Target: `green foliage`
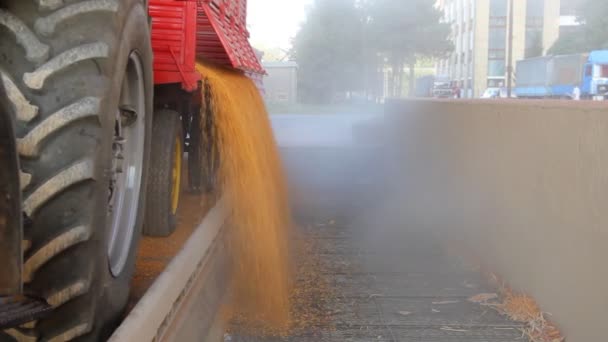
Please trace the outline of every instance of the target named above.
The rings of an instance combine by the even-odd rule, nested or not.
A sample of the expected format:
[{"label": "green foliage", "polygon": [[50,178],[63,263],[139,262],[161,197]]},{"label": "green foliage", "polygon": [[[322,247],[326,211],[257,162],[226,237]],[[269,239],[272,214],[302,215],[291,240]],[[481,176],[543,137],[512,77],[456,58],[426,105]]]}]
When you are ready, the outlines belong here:
[{"label": "green foliage", "polygon": [[581,53],[590,51],[595,49],[589,47],[585,39],[582,39],[582,33],[580,29],[570,32],[563,32],[559,38],[554,44],[548,51],[548,55],[565,55],[570,54]]},{"label": "green foliage", "polygon": [[327,103],[331,102],[337,93],[359,90],[363,89],[361,71],[363,60],[363,43],[362,39],[363,23],[361,15],[353,0],[316,0],[308,14],[307,19],[294,39],[291,55],[299,64],[299,83],[300,94],[304,102],[314,102]]},{"label": "green foliage", "polygon": [[369,5],[370,31],[371,41],[380,51],[388,54],[393,58],[403,58],[410,62],[418,56],[444,56],[452,50],[452,44],[448,39],[450,32],[450,25],[446,23],[440,23],[442,12],[435,8],[432,1],[426,0],[370,0]]},{"label": "green foliage", "polygon": [[299,64],[300,94],[303,101],[329,103],[339,95],[352,92],[372,94],[384,85],[378,83],[379,75],[389,66],[393,71],[389,80],[392,95],[400,96],[402,89],[403,70],[406,65],[410,66],[411,72],[419,59],[426,60],[431,57],[445,56],[454,48],[448,38],[450,33],[450,25],[440,22],[441,12],[434,7],[432,0],[315,0],[304,24],[294,40],[292,56]]},{"label": "green foliage", "polygon": [[608,1],[586,0],[580,8],[578,19],[583,25],[583,35],[587,43],[591,50],[603,49],[608,48]]},{"label": "green foliage", "polygon": [[403,85],[402,71],[405,64],[410,68],[409,83],[409,89],[413,91],[415,79],[414,74],[414,67],[419,57],[438,57],[447,55],[454,48],[448,38],[451,30],[449,23],[441,23],[442,13],[434,6],[432,1],[424,0],[368,0],[369,18],[370,44],[374,45],[379,52],[386,55],[392,67],[391,90],[393,96],[401,96]]},{"label": "green foliage", "polygon": [[579,5],[577,12],[577,20],[582,25],[571,32],[564,32],[549,51],[549,54],[564,54],[588,52],[593,50],[608,49],[608,1],[586,0]]}]

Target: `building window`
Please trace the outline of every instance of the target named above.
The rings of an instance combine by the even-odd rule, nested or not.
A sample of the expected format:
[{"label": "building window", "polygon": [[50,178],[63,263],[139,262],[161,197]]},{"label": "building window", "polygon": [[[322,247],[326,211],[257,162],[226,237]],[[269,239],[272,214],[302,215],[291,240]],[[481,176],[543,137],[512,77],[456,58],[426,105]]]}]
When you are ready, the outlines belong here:
[{"label": "building window", "polygon": [[490,3],[490,16],[493,17],[505,17],[507,16],[508,4],[507,0],[491,0]]},{"label": "building window", "polygon": [[489,60],[488,63],[488,77],[504,77],[506,68],[505,65],[505,60]]},{"label": "building window", "polygon": [[462,20],[462,13],[463,15],[462,8],[462,3],[459,1],[457,4],[457,10],[456,8],[457,14],[456,20],[459,22],[463,21]]},{"label": "building window", "polygon": [[507,17],[490,17],[490,27],[506,27],[507,19]]},{"label": "building window", "polygon": [[527,0],[526,24],[525,41],[525,57],[529,58],[541,56],[543,53],[543,33],[545,0]]},{"label": "building window", "polygon": [[526,28],[525,47],[525,57],[527,58],[538,57],[543,55],[543,40],[542,29],[532,28]]},{"label": "building window", "polygon": [[527,0],[527,6],[526,15],[529,17],[544,17],[545,4],[545,0]]},{"label": "building window", "polygon": [[527,28],[536,28],[542,30],[544,23],[544,0],[527,0],[526,25]]},{"label": "building window", "polygon": [[494,59],[501,60],[505,60],[506,56],[506,50],[504,49],[494,49],[492,50],[488,50],[488,59]]},{"label": "building window", "polygon": [[506,49],[502,48],[504,49],[489,49],[488,52],[488,58],[491,59],[500,60],[504,60],[506,57]]},{"label": "building window", "polygon": [[452,2],[450,8],[450,15],[451,21],[454,21],[456,19],[455,12],[456,9],[455,6],[456,5],[455,2]]},{"label": "building window", "polygon": [[527,17],[526,23],[526,27],[531,28],[537,28],[542,29],[542,28],[544,24],[544,17]]},{"label": "building window", "polygon": [[499,28],[491,27],[489,33],[489,49],[505,49],[506,47],[506,32],[505,28]]},{"label": "building window", "polygon": [[506,27],[507,21],[507,0],[491,0],[490,9],[490,27]]},{"label": "building window", "polygon": [[475,19],[475,2],[472,0],[471,1],[470,3],[469,1],[469,11],[471,11],[471,19]]}]

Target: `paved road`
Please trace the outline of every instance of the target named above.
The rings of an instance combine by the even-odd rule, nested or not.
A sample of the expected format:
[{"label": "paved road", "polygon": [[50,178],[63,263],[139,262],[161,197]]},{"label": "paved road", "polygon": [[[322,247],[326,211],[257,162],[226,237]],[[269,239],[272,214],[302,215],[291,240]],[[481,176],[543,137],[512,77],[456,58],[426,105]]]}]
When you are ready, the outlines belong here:
[{"label": "paved road", "polygon": [[321,260],[319,267],[325,280],[337,291],[324,310],[332,313],[331,322],[324,326],[315,325],[290,337],[274,339],[262,339],[243,336],[231,336],[231,341],[350,341],[501,342],[522,341],[521,326],[505,319],[492,310],[466,301],[469,296],[493,290],[485,287],[480,275],[454,257],[447,254],[434,232],[404,225],[399,219],[399,204],[384,196],[392,187],[395,180],[385,168],[382,146],[369,141],[360,144],[354,132],[360,123],[369,121],[370,117],[354,116],[281,116],[272,118],[277,140],[281,148],[292,191],[294,211],[302,228],[304,238],[314,241],[313,254],[306,257]]}]

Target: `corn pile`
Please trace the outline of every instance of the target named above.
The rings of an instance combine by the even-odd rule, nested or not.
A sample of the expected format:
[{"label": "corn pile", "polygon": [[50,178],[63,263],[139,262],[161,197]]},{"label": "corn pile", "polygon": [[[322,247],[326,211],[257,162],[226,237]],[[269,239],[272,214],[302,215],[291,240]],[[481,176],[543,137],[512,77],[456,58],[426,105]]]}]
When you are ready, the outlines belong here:
[{"label": "corn pile", "polygon": [[297,258],[297,278],[293,287],[291,295],[292,306],[291,311],[290,334],[314,336],[327,329],[333,329],[333,317],[334,313],[331,309],[335,301],[336,291],[327,275],[330,271],[328,260],[321,257],[318,251],[320,242],[310,233],[315,229],[308,227],[297,232],[297,241],[293,244],[294,254]]},{"label": "corn pile", "polygon": [[311,236],[310,232],[302,232],[302,227],[294,233],[294,240],[291,245],[294,259],[294,268],[297,274],[293,282],[290,294],[290,318],[288,325],[279,329],[267,325],[262,322],[254,320],[238,311],[238,307],[230,306],[224,308],[224,317],[229,323],[228,333],[233,341],[268,340],[273,341],[289,337],[305,338],[310,341],[320,341],[323,334],[333,330],[333,316],[335,312],[330,309],[334,303],[336,295],[335,290],[327,276],[328,268],[327,260],[321,258],[317,252],[318,248],[318,240]]},{"label": "corn pile", "polygon": [[443,245],[448,254],[460,259],[474,271],[478,271],[482,273],[491,287],[496,289],[497,293],[482,293],[471,297],[467,300],[474,303],[490,307],[505,316],[516,322],[525,323],[522,333],[532,342],[563,342],[565,339],[557,326],[546,317],[547,313],[543,312],[536,300],[532,297],[523,293],[514,291],[503,279],[491,271],[477,255],[470,252],[467,248],[463,248],[464,244],[456,240],[451,240]]},{"label": "corn pile", "polygon": [[230,203],[232,211],[231,222],[234,237],[231,247],[235,262],[232,272],[232,279],[234,308],[239,308],[236,314],[250,322],[259,322],[271,330],[285,330],[290,322],[290,270],[288,250],[288,234],[291,226],[285,179],[266,109],[258,90],[250,79],[238,72],[199,62],[196,69],[211,86],[211,98],[220,159],[219,172],[220,188],[225,199]]},{"label": "corn pile", "polygon": [[499,288],[499,294],[479,294],[470,298],[469,301],[493,308],[501,314],[516,322],[524,323],[525,327],[522,330],[523,334],[532,342],[562,342],[565,340],[560,331],[553,323],[546,319],[546,313],[542,312],[540,307],[536,301],[531,297],[525,294],[516,292],[499,279],[494,273],[486,272],[486,276],[490,284]]},{"label": "corn pile", "polygon": [[501,292],[502,302],[494,307],[501,313],[507,316],[514,321],[519,322],[526,323],[526,327],[522,330],[532,342],[562,342],[564,340],[558,328],[545,318],[545,313],[543,313],[535,300],[527,295],[515,292],[508,288],[503,288]]}]

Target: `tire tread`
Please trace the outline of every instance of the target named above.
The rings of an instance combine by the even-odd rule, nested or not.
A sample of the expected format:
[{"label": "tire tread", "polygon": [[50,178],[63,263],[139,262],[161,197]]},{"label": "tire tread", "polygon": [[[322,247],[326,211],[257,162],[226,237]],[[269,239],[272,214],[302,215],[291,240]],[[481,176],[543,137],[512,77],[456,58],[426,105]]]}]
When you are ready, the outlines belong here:
[{"label": "tire tread", "polygon": [[[25,290],[45,297],[55,308],[55,313],[27,326],[0,331],[0,340],[41,341],[99,340],[106,332],[108,321],[116,318],[115,313],[103,308],[100,295],[105,293],[101,272],[99,258],[103,254],[105,269],[107,264],[103,230],[95,229],[94,222],[104,215],[95,215],[93,195],[107,176],[108,170],[99,168],[97,155],[102,148],[105,114],[105,103],[110,101],[112,75],[115,71],[110,60],[117,52],[126,20],[137,0],[9,0],[5,8],[0,10],[0,38],[5,40],[0,46],[9,53],[0,55],[0,79],[6,87],[6,103],[13,109],[18,135],[18,146],[22,167],[20,179],[23,196],[23,211],[33,225],[25,228],[24,282]],[[73,34],[73,26],[86,27],[86,32]],[[73,268],[64,268],[77,258]],[[80,203],[74,199],[82,199],[91,202]]]},{"label": "tire tread", "polygon": [[176,135],[180,137],[180,141],[182,141],[182,125],[179,113],[169,110],[160,110],[155,113],[153,125],[153,140],[151,150],[152,152],[148,182],[145,220],[143,235],[157,237],[166,237],[173,233],[175,229],[176,220],[171,211],[172,171],[175,155],[174,157]]}]

